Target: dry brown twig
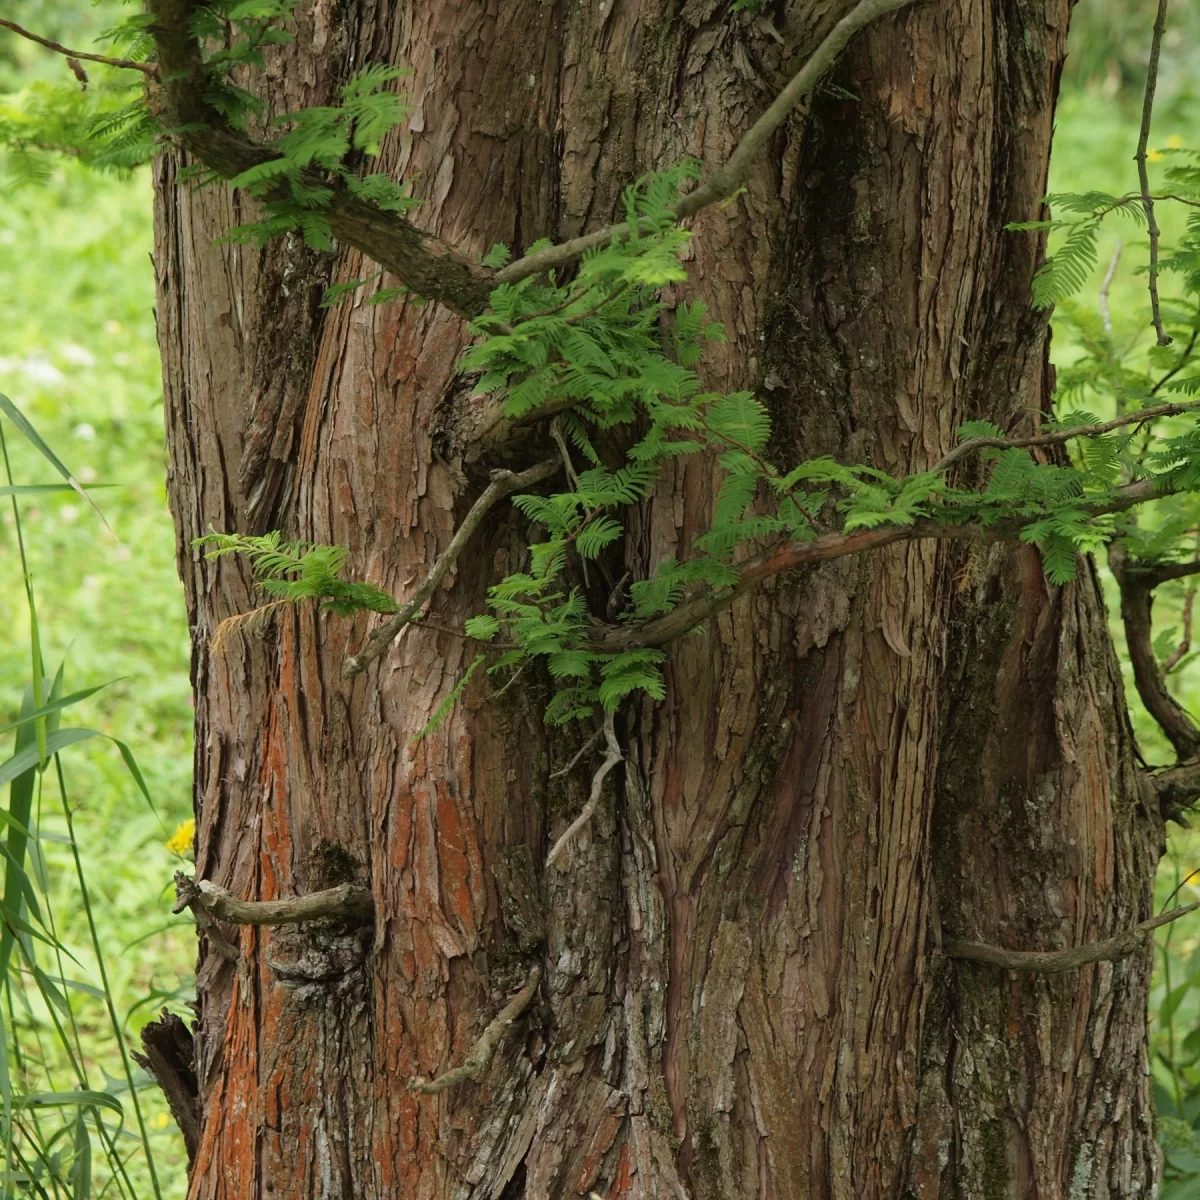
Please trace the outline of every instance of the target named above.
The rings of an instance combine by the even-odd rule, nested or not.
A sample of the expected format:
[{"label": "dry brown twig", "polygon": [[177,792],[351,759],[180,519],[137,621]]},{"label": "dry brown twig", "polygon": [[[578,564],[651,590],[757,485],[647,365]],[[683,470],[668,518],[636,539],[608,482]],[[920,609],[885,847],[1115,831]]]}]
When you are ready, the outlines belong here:
[{"label": "dry brown twig", "polygon": [[438,1094],[465,1080],[479,1078],[487,1069],[503,1036],[531,1004],[541,978],[541,967],[535,964],[532,968],[525,984],[507,1003],[490,1023],[472,1046],[461,1065],[431,1080],[419,1076],[410,1079],[407,1086],[410,1090],[429,1095]]},{"label": "dry brown twig", "polygon": [[579,831],[583,829],[595,814],[601,799],[604,780],[614,767],[623,760],[623,755],[616,737],[614,724],[615,712],[606,712],[602,729],[607,745],[606,757],[593,775],[591,790],[588,800],[581,812],[557,840],[546,859],[546,868],[556,866],[566,848]]},{"label": "dry brown twig", "polygon": [[948,957],[987,964],[1016,972],[1050,974],[1067,972],[1092,963],[1117,960],[1135,953],[1155,929],[1174,921],[1200,908],[1200,901],[1171,910],[1140,923],[1133,928],[1112,938],[1064,950],[1052,951],[1015,951],[984,943],[951,938],[942,940],[942,953]]},{"label": "dry brown twig", "polygon": [[[155,64],[85,52],[68,48],[50,39],[45,38],[26,29],[8,19],[0,18],[0,27],[5,28],[28,40],[66,57],[69,65],[72,59],[98,63],[122,69],[136,70],[154,78],[159,74]],[[79,70],[72,66],[73,73],[79,78]],[[86,84],[86,77],[80,81]]]}]

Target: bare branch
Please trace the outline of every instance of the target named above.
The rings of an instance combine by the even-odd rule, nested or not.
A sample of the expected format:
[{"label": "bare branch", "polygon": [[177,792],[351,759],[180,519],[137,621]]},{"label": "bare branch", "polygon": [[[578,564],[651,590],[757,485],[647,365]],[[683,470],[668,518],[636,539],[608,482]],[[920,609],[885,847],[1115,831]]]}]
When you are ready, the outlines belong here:
[{"label": "bare branch", "polygon": [[[1162,672],[1165,676],[1175,669],[1189,651],[1191,646],[1192,622],[1196,589],[1194,583],[1186,590],[1183,603],[1182,618],[1182,635],[1178,645],[1162,664]],[[1200,572],[1200,563],[1195,566]]]},{"label": "bare branch", "polygon": [[56,42],[36,34],[7,19],[0,18],[0,27],[8,29],[22,37],[70,59],[82,60],[104,64],[115,68],[136,70],[151,77],[157,77],[158,70],[155,64],[121,58],[117,58],[70,49]]},{"label": "bare branch", "polygon": [[513,493],[549,479],[560,467],[559,459],[553,458],[542,462],[517,475],[509,471],[494,471],[491,481],[458,527],[445,551],[438,557],[426,578],[399,611],[394,614],[372,635],[361,653],[347,658],[343,667],[343,677],[357,676],[387,650],[401,631],[416,619],[422,606],[433,594],[489,511],[502,499]]},{"label": "bare branch", "polygon": [[345,884],[306,895],[271,901],[246,901],[235,898],[225,889],[207,880],[197,881],[178,871],[175,876],[177,901],[173,911],[180,912],[185,907],[200,908],[222,920],[245,925],[279,925],[294,924],[329,917],[368,919],[374,915],[374,898],[367,889],[351,884]]},{"label": "bare branch", "polygon": [[[328,207],[322,210],[336,239],[353,246],[399,278],[411,291],[442,303],[459,314],[470,318],[485,310],[492,286],[489,272],[439,238],[422,231],[405,218],[352,195],[342,183],[313,178],[334,192]],[[190,27],[196,0],[147,0],[153,23],[149,26],[161,71],[166,123],[175,130],[176,139],[210,169],[227,178],[280,157],[273,149],[256,143],[233,128],[208,100],[209,80],[199,44]]]},{"label": "bare branch", "polygon": [[[859,0],[858,4],[838,22],[771,105],[745,134],[726,163],[696,189],[681,199],[675,210],[675,219],[683,219],[733,195],[741,185],[753,160],[765,147],[772,136],[797,107],[810,96],[852,37],[865,26],[881,16],[907,6],[913,0]],[[620,223],[523,257],[501,269],[494,278],[497,284],[511,283],[573,261],[592,248],[629,237],[631,230],[628,223]]]},{"label": "bare branch", "polygon": [[981,449],[1029,448],[1064,444],[1069,441],[1084,437],[1095,437],[1128,426],[1139,426],[1157,418],[1179,415],[1200,409],[1200,400],[1165,403],[1122,415],[1105,422],[1063,428],[1052,432],[1015,438],[983,437],[966,439],[929,469],[935,473],[942,472],[961,459]]},{"label": "bare branch", "polygon": [[1146,216],[1149,241],[1149,260],[1148,285],[1152,310],[1152,318],[1159,346],[1169,345],[1173,339],[1166,333],[1162,321],[1157,283],[1158,275],[1158,254],[1160,231],[1156,221],[1154,203],[1149,183],[1147,163],[1147,150],[1155,96],[1160,53],[1164,33],[1168,0],[1159,0],[1153,29],[1140,130],[1136,155],[1143,208]]},{"label": "bare branch", "polygon": [[1013,951],[985,943],[955,939],[943,939],[942,953],[948,957],[983,963],[1016,972],[1046,974],[1064,973],[1092,963],[1118,960],[1137,952],[1154,930],[1200,908],[1200,902],[1179,907],[1140,923],[1132,929],[1106,940],[1060,951]]},{"label": "bare branch", "polygon": [[1104,331],[1108,334],[1112,334],[1112,323],[1108,304],[1109,290],[1114,278],[1119,262],[1123,246],[1122,241],[1118,239],[1114,248],[1108,268],[1099,291],[1098,299]]},{"label": "bare branch", "polygon": [[614,725],[615,714],[610,711],[605,714],[603,730],[607,745],[607,755],[594,774],[589,799],[580,813],[557,840],[547,857],[546,867],[556,866],[566,847],[592,818],[600,803],[604,780],[614,767],[624,759],[616,737]]},{"label": "bare branch", "polygon": [[1153,571],[1140,572],[1131,568],[1125,548],[1114,544],[1109,548],[1109,563],[1120,589],[1122,618],[1136,687],[1146,709],[1163,730],[1180,760],[1187,760],[1200,755],[1200,729],[1168,690],[1154,654],[1151,636],[1151,613],[1153,589],[1160,580]]},{"label": "bare branch", "polygon": [[1148,778],[1158,797],[1160,808],[1165,816],[1171,817],[1192,806],[1200,797],[1200,761],[1180,764],[1148,774]]},{"label": "bare branch", "polygon": [[503,1036],[517,1019],[528,1009],[536,993],[541,977],[541,966],[534,965],[526,983],[508,1002],[500,1012],[488,1025],[469,1051],[462,1065],[452,1069],[432,1080],[416,1077],[412,1078],[407,1085],[410,1090],[429,1095],[438,1094],[465,1080],[479,1078],[487,1069]]},{"label": "bare branch", "polygon": [[596,730],[579,749],[566,766],[552,773],[548,778],[555,779],[567,776],[602,736],[605,732],[603,727]]}]

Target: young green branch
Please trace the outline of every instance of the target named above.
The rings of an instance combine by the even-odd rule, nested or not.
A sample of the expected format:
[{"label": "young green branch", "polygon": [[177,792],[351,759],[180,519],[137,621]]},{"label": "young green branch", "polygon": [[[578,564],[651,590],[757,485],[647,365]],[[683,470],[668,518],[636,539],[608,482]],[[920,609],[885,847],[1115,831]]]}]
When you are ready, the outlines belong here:
[{"label": "young green branch", "polygon": [[112,57],[70,49],[54,41],[36,34],[5,18],[0,18],[0,28],[6,28],[24,38],[66,57],[70,60],[81,60],[103,64],[116,68],[136,70],[153,78],[157,78],[158,70],[155,64],[127,59]]},{"label": "young green branch", "polygon": [[1154,930],[1197,910],[1200,901],[1176,908],[1145,921],[1112,938],[1069,949],[1054,951],[1014,951],[985,943],[950,938],[943,940],[941,951],[947,957],[981,963],[1020,973],[1054,974],[1068,972],[1093,963],[1118,960],[1137,952]]},{"label": "young green branch", "polygon": [[536,994],[541,977],[541,967],[534,965],[525,984],[508,1002],[488,1025],[469,1051],[462,1064],[431,1080],[419,1076],[410,1079],[407,1086],[410,1090],[429,1095],[439,1094],[460,1082],[479,1078],[487,1069],[503,1036],[528,1008]]},{"label": "young green branch", "polygon": [[1168,0],[1158,0],[1156,18],[1154,22],[1138,144],[1135,158],[1137,163],[1142,202],[1146,217],[1149,246],[1148,288],[1151,300],[1152,318],[1159,346],[1169,345],[1173,339],[1166,333],[1162,320],[1158,290],[1158,255],[1160,231],[1156,221],[1154,203],[1150,187],[1147,167],[1148,145],[1156,88],[1160,54],[1164,32]]},{"label": "young green branch", "polygon": [[438,587],[490,510],[504,497],[549,479],[560,467],[559,458],[552,458],[539,463],[523,472],[498,471],[493,473],[492,480],[458,527],[445,551],[438,557],[428,575],[399,611],[390,617],[370,638],[365,648],[356,656],[347,657],[343,667],[343,676],[349,678],[360,674],[373,662],[383,655],[402,630],[417,618],[422,607]]},{"label": "young green branch", "polygon": [[[682,198],[675,210],[676,220],[692,216],[715,203],[728,199],[741,187],[752,161],[766,146],[773,135],[799,105],[810,96],[852,37],[865,26],[881,16],[908,6],[914,0],[859,0],[858,4],[838,22],[788,84],[742,138],[729,159],[692,192]],[[620,223],[528,255],[502,268],[494,277],[497,284],[511,283],[570,263],[592,248],[629,237],[631,229],[628,223]]]}]

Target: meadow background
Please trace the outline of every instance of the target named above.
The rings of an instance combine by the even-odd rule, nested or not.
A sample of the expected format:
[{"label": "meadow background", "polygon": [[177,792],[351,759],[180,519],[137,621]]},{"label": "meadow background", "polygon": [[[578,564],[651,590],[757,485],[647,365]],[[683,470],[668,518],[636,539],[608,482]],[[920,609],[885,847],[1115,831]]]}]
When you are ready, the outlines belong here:
[{"label": "meadow background", "polygon": [[[186,1190],[182,1144],[156,1088],[135,1068],[127,1075],[111,1017],[129,1043],[164,1003],[186,1017],[196,951],[190,917],[171,915],[173,872],[188,861],[186,832],[167,844],[191,815],[191,703],[188,632],[166,499],[161,390],[153,314],[151,191],[147,170],[104,173],[34,147],[30,155],[0,159],[0,385],[74,475],[88,486],[111,530],[71,491],[19,497],[19,515],[35,594],[43,658],[51,674],[63,663],[65,693],[105,685],[62,719],[123,740],[140,765],[152,803],[147,801],[114,745],[96,738],[62,754],[78,867],[57,780],[46,771],[34,799],[39,846],[30,880],[68,957],[41,944],[33,952],[47,974],[65,982],[48,989],[16,955],[0,997],[5,1036],[0,1055],[0,1091],[11,1091],[15,1125],[0,1127],[6,1194],[182,1197]],[[1083,0],[1076,9],[1055,135],[1051,191],[1136,191],[1134,154],[1153,7],[1149,0]],[[1165,1200],[1200,1200],[1200,932],[1200,917],[1171,925],[1158,936],[1151,1036],[1156,1097],[1168,1167]],[[1200,85],[1194,68],[1200,31],[1200,2],[1184,0],[1174,6],[1164,48],[1152,146],[1200,145]],[[31,675],[31,628],[17,543],[17,518],[5,497],[0,521],[0,731],[18,719]],[[1094,278],[1074,304],[1092,312],[1118,236],[1124,244],[1108,293],[1114,340],[1137,366],[1150,346],[1141,230],[1109,224]],[[63,61],[0,30],[0,120],[18,120],[52,88],[74,85]],[[115,0],[5,0],[5,16],[82,50],[129,10]],[[1199,898],[1200,834],[1173,827],[1158,886],[1160,905],[1179,886],[1182,902]],[[19,484],[55,482],[49,462],[9,422],[4,428],[14,481]],[[1181,638],[1186,586],[1159,589],[1155,629],[1166,649]],[[1168,748],[1126,679],[1139,740],[1148,762],[1170,762]],[[1177,698],[1200,716],[1200,656],[1192,652],[1169,677]],[[1053,356],[1067,366],[1080,352],[1067,306],[1055,318]],[[112,1105],[71,1101],[20,1106],[19,1096],[106,1093]],[[18,731],[0,732],[0,763],[10,755]],[[41,1149],[22,1160],[13,1128]],[[1160,216],[1168,240],[1183,218],[1166,210]],[[127,1082],[131,1075],[142,1110],[143,1138]]]}]

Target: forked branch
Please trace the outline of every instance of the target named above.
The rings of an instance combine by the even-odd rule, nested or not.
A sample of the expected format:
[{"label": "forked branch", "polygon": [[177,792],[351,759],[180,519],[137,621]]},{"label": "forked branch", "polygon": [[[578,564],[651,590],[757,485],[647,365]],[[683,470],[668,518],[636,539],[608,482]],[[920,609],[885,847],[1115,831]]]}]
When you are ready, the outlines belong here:
[{"label": "forked branch", "polygon": [[487,1069],[504,1034],[527,1010],[536,994],[541,977],[540,966],[534,965],[525,984],[508,1002],[490,1023],[472,1046],[461,1065],[431,1080],[419,1076],[411,1079],[407,1085],[410,1090],[429,1095],[438,1094],[465,1080],[479,1078]]},{"label": "forked branch", "polygon": [[207,880],[197,881],[178,871],[175,876],[177,899],[173,911],[180,912],[186,907],[198,908],[222,920],[237,924],[275,926],[293,924],[331,917],[367,920],[374,916],[374,898],[367,889],[351,884],[346,884],[301,896],[271,901],[246,901],[235,898],[225,889]]},{"label": "forked branch", "polygon": [[956,939],[943,939],[942,953],[948,957],[983,963],[1016,972],[1046,974],[1064,973],[1097,962],[1118,960],[1137,952],[1154,930],[1199,909],[1200,901],[1171,910],[1141,923],[1132,929],[1107,940],[1059,951],[1014,951],[985,943]]},{"label": "forked branch", "polygon": [[343,677],[354,677],[384,654],[402,630],[416,619],[423,605],[432,596],[488,513],[505,497],[549,479],[560,467],[559,458],[547,459],[523,472],[498,471],[493,473],[492,480],[455,531],[447,548],[436,560],[428,575],[399,611],[390,616],[370,638],[365,648],[356,656],[348,656],[343,667]]}]

